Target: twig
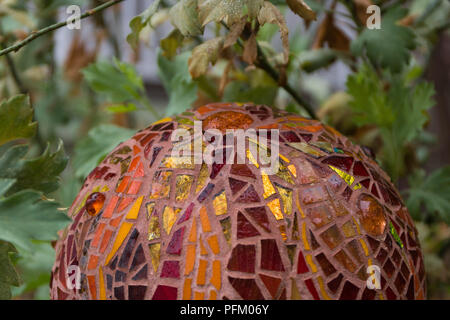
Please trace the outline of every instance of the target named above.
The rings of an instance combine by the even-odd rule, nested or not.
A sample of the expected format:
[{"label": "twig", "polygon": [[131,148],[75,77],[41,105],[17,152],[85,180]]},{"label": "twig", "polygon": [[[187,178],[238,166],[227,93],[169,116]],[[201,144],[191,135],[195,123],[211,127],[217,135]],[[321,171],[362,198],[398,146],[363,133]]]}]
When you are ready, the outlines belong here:
[{"label": "twig", "polygon": [[[26,94],[28,91],[22,81],[18,73],[15,65],[13,60],[9,54],[6,54],[5,56],[8,67],[15,83],[20,92],[21,93]],[[0,36],[3,36],[3,30],[0,24]],[[0,43],[0,49],[3,49],[3,43]]]},{"label": "twig", "polygon": [[[32,32],[33,33],[23,40],[7,48],[0,51],[0,57],[11,52],[15,52],[17,51],[32,41],[41,36],[45,34],[65,26],[68,24],[68,21],[64,21],[56,24],[51,25],[42,29],[38,31]],[[80,16],[80,20],[91,16],[103,10],[126,0],[114,0],[105,3],[84,13],[84,14]]]}]

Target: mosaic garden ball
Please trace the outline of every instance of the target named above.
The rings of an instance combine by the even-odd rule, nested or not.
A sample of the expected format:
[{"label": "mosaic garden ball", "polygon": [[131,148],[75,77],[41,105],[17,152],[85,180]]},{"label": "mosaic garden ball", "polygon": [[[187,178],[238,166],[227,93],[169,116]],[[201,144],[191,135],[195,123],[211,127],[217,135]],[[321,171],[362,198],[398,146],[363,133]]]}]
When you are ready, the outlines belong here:
[{"label": "mosaic garden ball", "polygon": [[[56,247],[56,261],[52,270],[51,295],[53,299],[279,299],[424,299],[426,295],[424,266],[416,229],[402,200],[389,178],[365,149],[353,144],[334,129],[319,122],[261,105],[233,103],[209,104],[156,122],[119,145],[90,173],[68,213],[73,221],[60,235]],[[247,137],[244,145],[238,146],[237,139],[226,140],[227,129],[255,130],[256,138]],[[260,159],[261,149],[279,162],[278,169],[271,173]],[[207,155],[215,156],[220,151],[223,156],[231,154],[232,161],[205,161]],[[226,137],[216,140],[212,153],[210,147],[215,142],[203,133],[212,129]],[[188,138],[175,140],[172,134],[180,131],[189,133]],[[263,129],[270,133],[265,145],[261,140]],[[174,156],[174,149],[184,145],[184,153]],[[238,154],[243,155],[244,161],[236,161]],[[200,153],[200,162],[192,160]]]}]

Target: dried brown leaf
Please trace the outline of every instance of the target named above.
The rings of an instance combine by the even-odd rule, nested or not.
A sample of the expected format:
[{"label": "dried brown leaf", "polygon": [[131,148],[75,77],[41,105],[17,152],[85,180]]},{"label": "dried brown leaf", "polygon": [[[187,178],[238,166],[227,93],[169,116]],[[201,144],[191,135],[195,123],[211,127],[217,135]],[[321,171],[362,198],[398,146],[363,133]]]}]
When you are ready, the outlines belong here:
[{"label": "dried brown leaf", "polygon": [[350,39],[341,29],[336,26],[334,22],[334,18],[332,14],[327,14],[326,16],[320,25],[317,31],[316,37],[312,46],[313,49],[323,48],[325,43],[328,43],[329,48],[342,51],[348,52],[350,48]]},{"label": "dried brown leaf", "polygon": [[366,22],[369,16],[369,14],[367,14],[367,7],[373,4],[371,0],[353,0],[353,1],[355,5],[356,14],[358,18],[358,19],[362,25],[366,25]]},{"label": "dried brown leaf", "polygon": [[215,64],[223,47],[223,43],[224,41],[223,37],[219,37],[207,41],[199,45],[193,49],[192,54],[188,61],[188,67],[192,78],[196,78],[206,73],[208,69],[209,63]]},{"label": "dried brown leaf", "polygon": [[247,16],[244,16],[241,20],[234,24],[230,27],[230,30],[225,39],[223,48],[227,48],[235,44],[238,38],[239,38],[243,31],[247,22]]},{"label": "dried brown leaf", "polygon": [[287,3],[291,10],[296,14],[308,21],[315,20],[317,19],[316,14],[303,0],[287,0]]},{"label": "dried brown leaf", "polygon": [[244,61],[250,65],[253,65],[257,58],[257,44],[256,35],[253,31],[250,37],[249,37],[244,46],[243,57],[242,56],[243,61]]}]

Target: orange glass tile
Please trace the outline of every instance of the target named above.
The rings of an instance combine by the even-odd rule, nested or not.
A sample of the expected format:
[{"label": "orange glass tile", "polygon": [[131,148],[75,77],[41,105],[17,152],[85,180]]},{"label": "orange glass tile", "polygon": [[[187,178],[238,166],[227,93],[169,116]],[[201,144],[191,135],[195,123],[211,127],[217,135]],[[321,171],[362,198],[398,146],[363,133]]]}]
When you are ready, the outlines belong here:
[{"label": "orange glass tile", "polygon": [[125,209],[133,202],[135,198],[133,197],[124,197],[126,198],[122,198],[122,199],[118,206],[117,211],[117,212],[121,212]]},{"label": "orange glass tile", "polygon": [[192,279],[190,278],[186,278],[184,284],[183,291],[183,295],[182,299],[185,300],[189,300],[191,299],[192,291],[191,287],[192,285]]},{"label": "orange glass tile", "polygon": [[87,266],[88,270],[91,270],[96,269],[96,268],[98,264],[99,256],[93,255],[91,255],[89,259],[88,268]]},{"label": "orange glass tile", "polygon": [[211,290],[210,293],[209,300],[217,300],[217,292],[213,290]]},{"label": "orange glass tile", "polygon": [[119,230],[114,243],[111,250],[106,259],[105,264],[106,265],[108,264],[111,259],[117,251],[127,236],[133,225],[132,223],[124,222],[121,226]]},{"label": "orange glass tile", "polygon": [[119,223],[120,225],[120,221],[121,221],[123,216],[122,215],[115,218],[110,221],[110,225],[114,227],[118,227]]},{"label": "orange glass tile", "polygon": [[127,194],[133,194],[133,195],[138,193],[142,183],[142,181],[138,181],[134,180],[136,181],[132,181],[128,189]]},{"label": "orange glass tile", "polygon": [[213,111],[215,109],[206,106],[202,106],[198,108],[197,109],[196,111],[202,115],[209,112]]},{"label": "orange glass tile", "polygon": [[200,236],[200,247],[201,249],[200,254],[203,255],[207,255],[208,253],[208,252],[205,246],[204,245],[202,238]]},{"label": "orange glass tile", "polygon": [[133,176],[135,178],[144,177],[145,173],[143,164],[144,163],[140,162]]},{"label": "orange glass tile", "polygon": [[135,170],[137,166],[140,161],[140,156],[136,156],[132,161],[128,169],[128,172],[131,172]]},{"label": "orange glass tile", "polygon": [[210,232],[211,230],[211,228],[209,220],[207,213],[206,207],[202,206],[200,210],[200,216],[203,232]]},{"label": "orange glass tile", "polygon": [[221,265],[220,260],[214,260],[212,264],[212,275],[210,281],[211,284],[218,290],[222,289],[221,288]]},{"label": "orange glass tile", "polygon": [[104,280],[103,271],[101,265],[99,268],[99,292],[100,300],[106,300],[106,294]]},{"label": "orange glass tile", "polygon": [[216,235],[213,235],[207,239],[209,245],[213,253],[217,255],[220,251],[219,246],[218,239]]},{"label": "orange glass tile", "polygon": [[192,224],[191,230],[189,236],[188,241],[192,242],[196,242],[197,238],[196,224],[196,220],[194,217]]},{"label": "orange glass tile", "polygon": [[136,145],[134,145],[133,148],[133,155],[136,155],[140,153],[141,151],[141,149]]},{"label": "orange glass tile", "polygon": [[194,294],[194,300],[204,300],[205,295],[204,292],[199,292],[195,291]]},{"label": "orange glass tile", "polygon": [[109,218],[111,217],[114,210],[118,202],[119,198],[118,196],[113,196],[109,202],[102,216],[104,218]]},{"label": "orange glass tile", "polygon": [[190,244],[188,245],[187,246],[186,256],[185,267],[185,275],[189,275],[193,270],[195,263],[195,256],[196,246],[191,244]]},{"label": "orange glass tile", "polygon": [[130,176],[125,176],[116,189],[117,194],[118,193],[121,193],[125,191],[125,190],[128,185],[130,178]]},{"label": "orange glass tile", "polygon": [[138,216],[141,206],[144,196],[140,196],[135,202],[129,211],[126,217],[126,219],[132,219],[134,220],[138,218]]},{"label": "orange glass tile", "polygon": [[100,253],[104,253],[109,243],[109,241],[113,233],[113,231],[111,230],[106,230],[103,237],[100,247],[99,251]]},{"label": "orange glass tile", "polygon": [[208,263],[207,260],[200,259],[199,264],[197,278],[197,285],[205,285],[206,281],[206,271]]},{"label": "orange glass tile", "polygon": [[101,237],[103,233],[103,231],[106,225],[103,223],[101,224],[99,224],[95,233],[93,240],[91,244],[91,248],[92,247],[96,248],[98,245],[100,241]]},{"label": "orange glass tile", "polygon": [[95,275],[87,275],[87,277],[89,288],[91,295],[92,300],[97,300],[97,293],[96,282]]}]

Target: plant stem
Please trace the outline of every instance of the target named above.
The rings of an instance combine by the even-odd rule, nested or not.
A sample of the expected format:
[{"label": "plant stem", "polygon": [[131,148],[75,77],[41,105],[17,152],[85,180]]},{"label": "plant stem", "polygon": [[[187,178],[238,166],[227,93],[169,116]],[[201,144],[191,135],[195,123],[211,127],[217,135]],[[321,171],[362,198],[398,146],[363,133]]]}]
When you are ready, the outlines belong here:
[{"label": "plant stem", "polygon": [[[11,52],[15,52],[17,51],[32,41],[36,39],[45,34],[65,26],[68,24],[68,21],[64,21],[49,26],[37,31],[32,32],[28,37],[21,41],[7,48],[0,51],[0,57]],[[105,3],[86,12],[80,16],[80,20],[91,16],[103,10],[126,0],[113,0]]]}]

